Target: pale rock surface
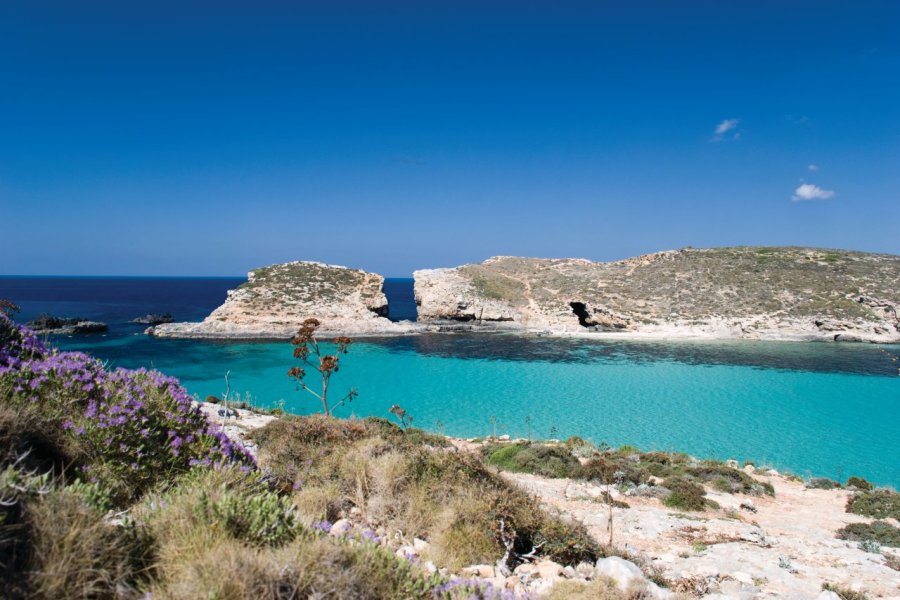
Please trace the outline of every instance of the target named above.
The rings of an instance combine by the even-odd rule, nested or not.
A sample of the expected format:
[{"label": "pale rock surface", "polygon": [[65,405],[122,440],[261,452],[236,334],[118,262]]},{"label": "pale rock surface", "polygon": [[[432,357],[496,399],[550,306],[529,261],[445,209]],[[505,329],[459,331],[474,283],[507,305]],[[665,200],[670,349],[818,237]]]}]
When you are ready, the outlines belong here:
[{"label": "pale rock surface", "polygon": [[481,564],[479,565],[473,565],[462,569],[461,572],[465,575],[469,575],[487,579],[488,578],[493,578],[495,574],[493,565]]},{"label": "pale rock surface", "polygon": [[[699,577],[709,582],[709,593],[719,592],[731,598],[775,598],[813,600],[820,594],[823,583],[859,588],[872,599],[900,600],[900,573],[887,567],[884,556],[861,551],[857,544],[836,539],[835,532],[846,524],[873,520],[844,512],[849,491],[807,489],[802,483],[783,476],[765,475],[758,471],[752,477],[773,484],[776,493],[774,497],[721,494],[707,488],[707,496],[721,504],[724,508],[686,515],[666,507],[658,499],[633,496],[626,497],[630,508],[613,510],[614,543],[621,546],[627,544],[675,582],[688,577]],[[567,479],[548,479],[528,474],[504,472],[503,476],[538,497],[546,508],[583,523],[597,540],[606,540],[608,506],[589,495],[571,494],[572,486],[581,484]],[[751,499],[758,512],[739,511],[737,520],[725,508]],[[882,548],[882,554],[900,554],[889,548]],[[790,568],[780,566],[780,557],[788,560]],[[694,544],[701,544],[706,548],[698,552]]]},{"label": "pale rock surface", "polygon": [[352,528],[352,523],[347,519],[340,519],[335,521],[331,528],[329,533],[333,536],[341,536],[349,532]]},{"label": "pale rock surface", "polygon": [[597,560],[595,571],[597,576],[605,576],[615,580],[619,588],[624,591],[636,581],[640,582],[645,580],[645,576],[639,567],[632,562],[616,556],[612,556]]}]

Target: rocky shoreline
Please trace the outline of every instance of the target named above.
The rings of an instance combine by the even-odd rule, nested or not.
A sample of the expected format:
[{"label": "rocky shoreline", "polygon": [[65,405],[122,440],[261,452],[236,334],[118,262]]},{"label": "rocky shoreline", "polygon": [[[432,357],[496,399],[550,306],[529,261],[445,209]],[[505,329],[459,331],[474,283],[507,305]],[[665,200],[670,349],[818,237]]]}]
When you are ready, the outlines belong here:
[{"label": "rocky shoreline", "polygon": [[[874,598],[900,599],[900,548],[881,548],[880,554],[865,550],[858,544],[835,538],[835,531],[849,524],[870,522],[868,518],[846,512],[845,507],[853,491],[841,489],[818,489],[795,477],[746,464],[741,471],[750,478],[775,490],[773,495],[751,495],[721,492],[713,487],[706,489],[711,508],[690,514],[664,505],[657,497],[640,493],[640,487],[627,490],[564,478],[549,478],[525,473],[503,472],[503,477],[538,498],[544,508],[569,520],[583,523],[596,540],[606,540],[610,534],[610,518],[614,538],[626,557],[613,556],[568,568],[548,560],[525,562],[509,573],[498,565],[470,565],[452,573],[442,569],[442,574],[480,580],[498,590],[507,590],[514,597],[542,596],[560,585],[585,585],[597,578],[608,577],[622,590],[641,587],[647,599],[704,598],[711,600],[754,600],[766,598],[833,600],[842,598],[822,585],[835,586]],[[240,409],[227,409],[219,404],[200,403],[201,409],[231,437],[252,453],[257,450],[246,434],[279,418]],[[418,558],[428,553],[429,541],[381,534],[382,544],[431,573],[437,571],[434,565]],[[351,536],[370,527],[362,513],[351,511],[328,526],[332,535]],[[448,438],[454,452],[479,452],[484,445],[503,441]],[[667,582],[668,588],[658,586],[651,579]],[[524,443],[506,438],[507,443]],[[610,510],[607,495],[615,507]]]}]

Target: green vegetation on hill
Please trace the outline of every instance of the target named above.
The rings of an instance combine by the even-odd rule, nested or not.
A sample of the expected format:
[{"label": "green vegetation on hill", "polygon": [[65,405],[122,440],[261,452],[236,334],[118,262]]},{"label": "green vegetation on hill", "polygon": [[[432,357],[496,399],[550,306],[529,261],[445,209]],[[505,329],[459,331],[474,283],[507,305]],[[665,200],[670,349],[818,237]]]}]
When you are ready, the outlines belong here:
[{"label": "green vegetation on hill", "polygon": [[[616,485],[626,489],[642,485],[653,484],[655,480],[661,480],[658,485],[667,505],[684,510],[702,510],[711,504],[705,497],[704,485],[710,485],[719,492],[755,495],[773,495],[774,490],[770,483],[758,481],[743,471],[716,461],[701,461],[679,453],[653,452],[643,453],[633,448],[600,450],[577,438],[573,438],[564,445],[536,443],[492,443],[481,448],[486,462],[506,471],[531,473],[548,477],[581,479],[605,485]],[[586,460],[582,463],[579,456]]]},{"label": "green vegetation on hill", "polygon": [[886,489],[876,489],[851,496],[847,504],[847,512],[880,519],[891,518],[900,521],[900,493]]},{"label": "green vegetation on hill", "polygon": [[253,270],[250,278],[238,289],[265,293],[264,302],[274,305],[280,302],[298,302],[324,304],[339,302],[345,295],[359,291],[364,301],[378,298],[381,293],[381,277],[368,277],[363,271],[311,262],[292,262],[264,267]]}]

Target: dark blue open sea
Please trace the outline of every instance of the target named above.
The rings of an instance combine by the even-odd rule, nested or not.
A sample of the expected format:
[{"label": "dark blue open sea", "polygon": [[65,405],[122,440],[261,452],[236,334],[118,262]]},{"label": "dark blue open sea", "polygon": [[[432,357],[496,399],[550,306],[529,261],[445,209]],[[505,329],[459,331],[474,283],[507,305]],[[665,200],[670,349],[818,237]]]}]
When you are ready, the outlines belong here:
[{"label": "dark blue open sea", "polygon": [[[858,474],[880,484],[900,486],[900,376],[883,349],[900,355],[900,347],[853,344],[730,341],[724,342],[571,340],[508,335],[427,335],[358,341],[352,347],[332,385],[357,388],[361,394],[343,414],[386,416],[391,404],[402,404],[420,427],[459,436],[481,436],[491,432],[494,421],[500,433],[525,437],[529,418],[534,435],[549,437],[579,436],[613,445],[630,444],[646,449],[679,450],[703,457],[749,459],[801,474],[844,478]],[[242,283],[242,278],[1,277],[0,295],[23,306],[18,320],[28,320],[40,313],[105,321],[111,326],[106,335],[55,338],[59,347],[90,352],[114,366],[153,367],[180,378],[189,391],[201,397],[224,392],[223,374],[230,370],[233,390],[260,407],[282,405],[291,412],[315,412],[317,405],[296,391],[285,374],[293,361],[288,344],[154,339],[142,334],[145,327],[128,321],[149,312],[170,312],[180,321],[200,320],[225,299],[226,291]],[[392,319],[415,318],[411,278],[386,281]]]}]

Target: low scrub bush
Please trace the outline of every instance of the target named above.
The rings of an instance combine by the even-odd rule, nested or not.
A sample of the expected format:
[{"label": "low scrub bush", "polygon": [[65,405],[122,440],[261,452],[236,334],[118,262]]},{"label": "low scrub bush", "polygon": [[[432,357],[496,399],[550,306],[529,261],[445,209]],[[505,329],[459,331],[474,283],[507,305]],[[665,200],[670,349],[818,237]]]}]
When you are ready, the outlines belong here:
[{"label": "low scrub bush", "polygon": [[202,520],[210,527],[223,529],[231,535],[252,545],[267,546],[281,545],[294,539],[300,530],[295,507],[289,498],[283,497],[264,489],[252,494],[242,494],[224,490],[216,497],[201,491],[199,511]]},{"label": "low scrub bush", "polygon": [[852,476],[847,481],[847,487],[852,487],[862,491],[868,491],[873,490],[874,486],[864,478]]},{"label": "low scrub bush", "polygon": [[848,500],[846,507],[847,512],[880,519],[891,518],[900,520],[900,493],[885,489],[877,489],[851,496]]},{"label": "low scrub bush", "polygon": [[571,477],[580,466],[579,461],[567,447],[535,444],[501,444],[485,446],[482,451],[487,463],[508,471],[530,473],[547,477],[558,478]]},{"label": "low scrub bush", "polygon": [[900,547],[900,529],[893,525],[885,521],[875,521],[871,523],[856,523],[850,524],[838,530],[837,537],[844,540],[860,542],[869,541],[877,542],[880,546]]},{"label": "low scrub bush", "polygon": [[826,478],[813,478],[806,483],[806,487],[812,489],[820,489],[825,490],[838,489],[842,487],[839,482]]},{"label": "low scrub bush", "polygon": [[662,485],[671,491],[670,495],[664,499],[663,503],[670,508],[689,511],[701,511],[707,508],[708,504],[703,487],[686,478],[680,478],[676,477],[665,480]]},{"label": "low scrub bush", "polygon": [[681,453],[653,452],[639,454],[639,461],[644,469],[646,469],[651,475],[664,478],[673,475],[678,468],[688,465],[692,461],[688,455]]},{"label": "low scrub bush", "polygon": [[717,490],[728,493],[741,493],[753,495],[774,495],[774,488],[769,482],[759,482],[749,475],[740,470],[729,467],[723,464],[711,461],[704,461],[701,465],[685,468],[684,473],[701,482],[711,483]]},{"label": "low scrub bush", "polygon": [[575,477],[607,485],[622,484],[640,485],[647,482],[650,476],[649,472],[642,467],[628,456],[616,453],[607,453],[590,459],[584,464],[579,466],[574,473]]}]

